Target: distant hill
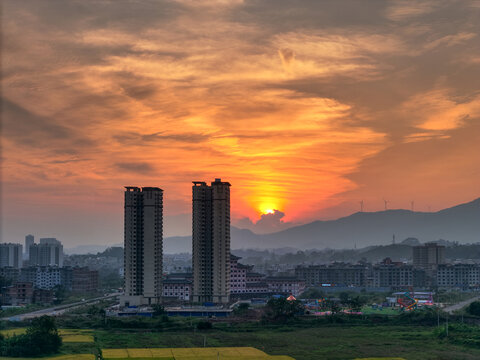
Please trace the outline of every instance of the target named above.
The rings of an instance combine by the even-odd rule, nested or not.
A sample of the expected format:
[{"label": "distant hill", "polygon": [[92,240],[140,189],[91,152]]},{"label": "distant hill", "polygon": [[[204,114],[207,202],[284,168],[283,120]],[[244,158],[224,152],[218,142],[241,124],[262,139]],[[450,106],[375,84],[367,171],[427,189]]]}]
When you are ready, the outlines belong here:
[{"label": "distant hill", "polygon": [[[457,242],[461,244],[480,242],[480,198],[473,201],[433,213],[415,212],[407,210],[391,210],[375,212],[359,212],[349,216],[329,221],[316,221],[271,234],[256,234],[246,229],[231,228],[231,249],[279,249],[283,248],[292,249],[322,249],[326,248],[343,249],[363,248],[376,245],[391,245],[394,234],[398,245],[405,239],[409,239],[401,245],[415,245],[417,239],[422,243],[434,241],[447,245]],[[174,253],[191,252],[191,236],[179,236],[164,238],[164,252],[170,254]],[[94,253],[105,250],[107,246],[89,245],[68,249],[66,253]]]},{"label": "distant hill", "polygon": [[442,239],[462,243],[474,243],[480,241],[480,198],[473,201],[433,213],[415,212],[407,210],[391,210],[376,212],[360,212],[336,220],[326,221],[317,221],[307,224],[290,228],[276,233],[259,235],[248,230],[232,228],[232,248],[256,248],[260,249],[290,247],[301,249],[344,248],[364,247],[372,245],[382,245],[391,244],[394,233],[398,241],[408,238],[418,238],[422,243]]}]

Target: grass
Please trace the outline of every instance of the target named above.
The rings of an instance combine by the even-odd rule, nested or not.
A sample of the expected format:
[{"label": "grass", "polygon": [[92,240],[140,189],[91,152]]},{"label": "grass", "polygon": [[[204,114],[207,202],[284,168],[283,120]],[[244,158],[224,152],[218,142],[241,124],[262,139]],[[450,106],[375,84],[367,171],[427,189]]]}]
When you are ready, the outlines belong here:
[{"label": "grass", "polygon": [[[66,343],[85,343],[94,342],[93,334],[93,330],[83,329],[59,329],[59,333],[62,338],[62,341]],[[6,336],[11,336],[24,334],[26,332],[26,328],[15,328],[11,329],[1,330],[0,333]]]},{"label": "grass", "polygon": [[379,308],[373,310],[371,306],[366,306],[362,307],[361,312],[368,315],[372,314],[389,315],[398,315],[402,312],[397,308],[393,308],[385,307],[381,309],[383,310],[377,309]]},{"label": "grass", "polygon": [[95,360],[95,356],[92,354],[76,354],[72,355],[49,356],[51,357],[30,358],[8,357],[0,357],[1,360],[30,360],[34,359],[51,360]]},{"label": "grass", "polygon": [[219,359],[234,360],[295,360],[287,356],[271,356],[257,349],[249,347],[222,347],[218,348],[155,348],[149,349],[145,348],[129,349],[102,349],[103,359],[110,360],[140,359],[175,360],[215,360]]},{"label": "grass", "polygon": [[161,332],[130,330],[95,330],[96,344],[103,349],[114,348],[168,348],[173,347],[184,348],[191,347],[195,348],[202,347],[205,335],[207,347],[231,347],[240,346],[253,347],[274,355],[289,355],[297,360],[330,359],[343,359],[397,357],[413,360],[444,359],[472,360],[480,358],[480,349],[469,347],[440,340],[433,334],[434,327],[413,326],[403,325],[399,326],[391,325],[363,326],[341,325],[328,326],[324,325],[319,327],[299,328],[285,326],[274,329],[237,329],[233,326],[228,329],[215,329],[200,333],[191,331]]}]

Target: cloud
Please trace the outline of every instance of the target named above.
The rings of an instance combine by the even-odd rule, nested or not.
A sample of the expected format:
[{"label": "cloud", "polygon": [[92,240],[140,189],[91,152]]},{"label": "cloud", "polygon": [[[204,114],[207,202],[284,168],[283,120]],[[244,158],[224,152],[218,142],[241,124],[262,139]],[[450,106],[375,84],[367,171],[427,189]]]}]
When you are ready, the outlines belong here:
[{"label": "cloud", "polygon": [[123,144],[134,145],[142,146],[147,145],[157,144],[161,142],[171,142],[190,143],[194,144],[203,142],[209,139],[209,135],[193,133],[174,133],[166,134],[163,132],[159,132],[147,134],[141,134],[132,132],[134,133],[124,133],[118,134],[113,136],[115,140]]},{"label": "cloud", "polygon": [[256,233],[261,234],[271,233],[287,229],[294,226],[299,225],[299,223],[289,222],[285,222],[283,219],[286,214],[274,208],[271,213],[261,214],[260,218],[256,222],[252,222],[249,218],[240,219],[234,222],[234,225],[238,227],[248,229]]},{"label": "cloud", "polygon": [[295,59],[295,53],[291,49],[285,48],[283,49],[278,50],[282,63],[287,70],[288,70],[294,61]]},{"label": "cloud", "polygon": [[395,0],[386,10],[386,15],[390,20],[397,21],[402,21],[421,16],[427,14],[431,13],[436,7],[440,1],[433,1],[417,0],[413,1],[409,0]]},{"label": "cloud", "polygon": [[[270,229],[329,215],[327,208],[347,214],[351,203],[356,210],[360,198],[389,197],[393,204],[401,201],[387,191],[398,186],[402,198],[426,191],[433,198],[441,198],[446,190],[439,182],[443,172],[429,169],[429,164],[465,175],[473,166],[463,143],[475,146],[473,123],[478,120],[479,34],[478,9],[464,2],[405,2],[373,0],[366,3],[355,0],[323,1],[181,1],[103,2],[32,0],[6,3],[3,10],[2,79],[4,101],[3,134],[4,207],[12,209],[6,229],[9,236],[19,236],[25,218],[36,219],[32,204],[60,209],[76,207],[79,212],[90,213],[101,210],[117,217],[109,226],[119,226],[123,184],[157,185],[165,189],[167,212],[187,214],[191,209],[190,180],[222,177],[232,183],[232,217],[239,219],[247,217],[254,227]],[[418,176],[406,186],[389,177],[404,178],[413,161],[415,173],[423,174],[430,183]],[[265,204],[280,213],[254,224]],[[474,185],[461,181],[463,195],[476,192]],[[460,182],[447,175],[444,180],[453,188]],[[422,167],[416,167],[417,151],[421,152]],[[445,165],[437,156],[443,153]]]},{"label": "cloud", "polygon": [[125,171],[134,173],[145,174],[149,174],[154,172],[155,171],[154,167],[150,164],[145,162],[118,162],[113,165],[121,171]]}]

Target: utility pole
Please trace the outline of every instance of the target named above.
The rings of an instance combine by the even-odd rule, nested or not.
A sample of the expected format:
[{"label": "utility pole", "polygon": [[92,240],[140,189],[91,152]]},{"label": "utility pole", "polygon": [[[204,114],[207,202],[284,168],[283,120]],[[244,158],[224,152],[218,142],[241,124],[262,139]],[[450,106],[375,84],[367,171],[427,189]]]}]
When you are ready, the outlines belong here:
[{"label": "utility pole", "polygon": [[206,347],[206,335],[204,335],[204,338],[203,347]]},{"label": "utility pole", "polygon": [[411,211],[414,212],[414,201],[411,201]]},{"label": "utility pole", "polygon": [[363,212],[364,210],[364,201],[362,200],[358,203],[360,203],[360,212]]},{"label": "utility pole", "polygon": [[388,205],[389,201],[384,199],[384,206],[385,212],[388,208]]}]

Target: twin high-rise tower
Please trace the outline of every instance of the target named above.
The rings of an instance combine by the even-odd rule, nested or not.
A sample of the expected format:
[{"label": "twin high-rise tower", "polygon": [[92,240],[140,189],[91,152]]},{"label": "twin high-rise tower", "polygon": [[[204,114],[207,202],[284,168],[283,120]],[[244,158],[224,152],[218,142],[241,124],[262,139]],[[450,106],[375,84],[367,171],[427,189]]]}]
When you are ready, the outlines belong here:
[{"label": "twin high-rise tower", "polygon": [[160,303],[162,291],[163,253],[163,190],[156,187],[125,187],[124,226],[124,295],[121,299],[121,305],[128,306],[148,305]]},{"label": "twin high-rise tower", "polygon": [[[155,187],[126,187],[125,194],[124,260],[125,292],[120,301],[123,306],[156,304],[161,302],[162,287],[163,243],[163,190]],[[210,186],[203,182],[193,182],[192,237],[192,260],[194,281],[192,298],[193,302],[206,302],[225,303],[229,302],[230,286],[230,183],[215,179]]]},{"label": "twin high-rise tower", "polygon": [[209,187],[205,182],[193,182],[192,237],[192,246],[193,288],[192,298],[193,302],[203,302],[228,303],[230,291],[230,183],[216,179]]}]

